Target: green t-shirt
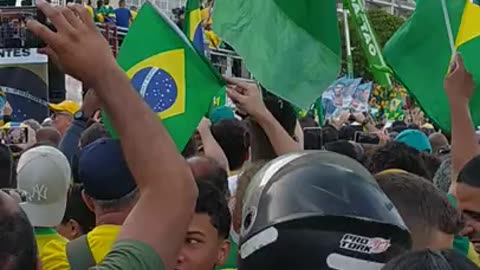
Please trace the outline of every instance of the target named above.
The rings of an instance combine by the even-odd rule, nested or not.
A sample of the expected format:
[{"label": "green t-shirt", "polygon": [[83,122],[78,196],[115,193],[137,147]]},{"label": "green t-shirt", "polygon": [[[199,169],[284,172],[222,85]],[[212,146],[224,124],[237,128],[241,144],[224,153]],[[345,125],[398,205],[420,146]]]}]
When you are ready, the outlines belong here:
[{"label": "green t-shirt", "polygon": [[90,268],[90,270],[133,270],[131,269],[140,270],[166,270],[161,259],[158,255],[151,247],[140,241],[128,240],[123,240],[115,243],[112,249],[101,263],[94,267]]},{"label": "green t-shirt", "polygon": [[237,241],[238,243],[238,235],[235,236],[237,237],[234,237],[230,236],[231,248],[228,258],[224,265],[215,267],[215,270],[232,270],[237,269],[238,246]]}]

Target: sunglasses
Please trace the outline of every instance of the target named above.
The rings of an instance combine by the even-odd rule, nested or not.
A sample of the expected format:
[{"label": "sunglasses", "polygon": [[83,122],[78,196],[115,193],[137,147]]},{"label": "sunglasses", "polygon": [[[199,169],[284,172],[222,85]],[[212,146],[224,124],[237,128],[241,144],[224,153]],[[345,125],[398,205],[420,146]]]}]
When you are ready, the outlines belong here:
[{"label": "sunglasses", "polygon": [[52,113],[50,118],[53,120],[57,117],[60,116],[64,115],[63,116],[71,117],[71,114],[67,112],[54,112]]}]

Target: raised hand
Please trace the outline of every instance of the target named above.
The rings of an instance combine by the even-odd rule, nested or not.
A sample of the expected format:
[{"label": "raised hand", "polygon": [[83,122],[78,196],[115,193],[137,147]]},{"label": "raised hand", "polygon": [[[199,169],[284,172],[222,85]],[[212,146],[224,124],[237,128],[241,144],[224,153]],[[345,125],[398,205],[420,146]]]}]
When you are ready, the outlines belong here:
[{"label": "raised hand", "polygon": [[43,0],[37,0],[37,6],[46,16],[51,22],[55,28],[56,32],[35,20],[31,20],[27,24],[28,29],[34,34],[42,39],[48,46],[38,51],[46,54],[60,65],[66,73],[71,75],[89,85],[91,83],[101,79],[105,71],[114,68],[118,68],[110,48],[106,40],[98,31],[90,15],[82,5],[76,4],[70,4],[66,7],[54,7]]}]

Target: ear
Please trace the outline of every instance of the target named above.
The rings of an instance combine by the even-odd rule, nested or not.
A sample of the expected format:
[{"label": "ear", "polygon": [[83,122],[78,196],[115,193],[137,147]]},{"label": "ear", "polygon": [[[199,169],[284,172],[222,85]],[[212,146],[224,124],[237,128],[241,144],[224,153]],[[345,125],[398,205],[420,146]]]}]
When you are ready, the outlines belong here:
[{"label": "ear", "polygon": [[221,242],[219,246],[218,252],[216,265],[220,266],[224,265],[227,260],[230,253],[231,245],[230,241],[227,239]]},{"label": "ear", "polygon": [[75,220],[74,219],[70,219],[68,222],[68,226],[71,228],[71,232],[70,235],[71,239],[75,239],[81,236],[87,232],[84,232],[82,228],[79,223]]},{"label": "ear", "polygon": [[93,201],[90,196],[87,195],[83,189],[81,195],[83,200],[90,211],[94,212],[95,209]]}]

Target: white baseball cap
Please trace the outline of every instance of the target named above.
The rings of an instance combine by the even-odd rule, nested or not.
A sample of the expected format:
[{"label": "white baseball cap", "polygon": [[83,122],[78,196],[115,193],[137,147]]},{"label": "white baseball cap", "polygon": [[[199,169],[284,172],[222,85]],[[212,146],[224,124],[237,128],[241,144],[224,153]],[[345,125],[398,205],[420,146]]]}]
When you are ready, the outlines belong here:
[{"label": "white baseball cap", "polygon": [[20,156],[17,167],[17,177],[18,189],[25,191],[28,194],[26,203],[19,204],[26,213],[33,226],[38,227],[53,227],[59,225],[63,218],[65,212],[67,200],[67,195],[71,180],[71,169],[68,161],[62,152],[55,148],[50,146],[38,146],[27,151]]}]

